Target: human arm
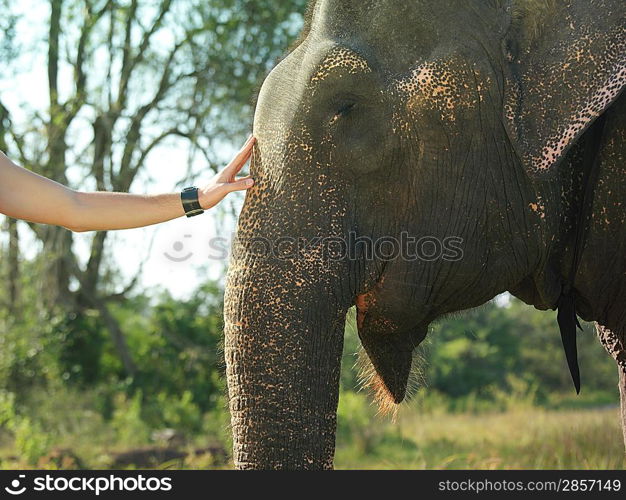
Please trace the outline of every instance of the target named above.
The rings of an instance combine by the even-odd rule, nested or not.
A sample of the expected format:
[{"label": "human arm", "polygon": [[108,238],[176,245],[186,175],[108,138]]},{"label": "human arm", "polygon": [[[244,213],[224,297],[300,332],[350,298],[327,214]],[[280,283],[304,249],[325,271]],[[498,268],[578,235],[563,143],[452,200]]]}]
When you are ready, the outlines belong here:
[{"label": "human arm", "polygon": [[[38,223],[62,226],[76,232],[113,230],[143,227],[171,220],[184,215],[179,193],[148,195],[106,192],[84,192],[76,191],[16,165],[8,158],[0,152],[0,213],[16,218]],[[252,180],[248,178],[238,180],[235,176],[243,167],[251,156],[255,141],[251,138],[228,166],[208,183],[199,189],[199,200],[203,209],[209,209],[216,205],[230,192],[247,189],[252,186]]]}]

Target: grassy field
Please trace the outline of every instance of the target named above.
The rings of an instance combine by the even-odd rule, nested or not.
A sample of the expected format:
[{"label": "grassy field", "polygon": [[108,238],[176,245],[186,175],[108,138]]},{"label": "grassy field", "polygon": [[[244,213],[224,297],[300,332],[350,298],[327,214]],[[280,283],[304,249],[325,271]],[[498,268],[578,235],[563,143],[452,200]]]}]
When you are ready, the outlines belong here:
[{"label": "grassy field", "polygon": [[339,436],[336,466],[341,469],[599,469],[623,469],[625,465],[623,444],[617,409],[575,410],[547,410],[539,408],[519,408],[497,413],[471,414],[455,414],[433,413],[421,416],[415,411],[400,414],[395,424],[378,422],[369,429]]},{"label": "grassy field", "polygon": [[[403,405],[395,418],[377,416],[370,398],[364,393],[342,392],[338,416],[336,468],[343,469],[623,469],[626,465],[617,407],[603,407],[601,402],[554,398],[549,405],[538,406],[522,394],[498,396],[487,404],[479,399],[466,399],[460,409],[450,410],[450,403],[459,404],[461,400],[449,400],[431,391]],[[187,469],[232,468],[227,411],[206,413],[202,430],[195,435],[187,434],[177,443],[160,442],[146,432],[146,425],[140,418],[137,404],[131,400],[120,403],[111,420],[104,420],[94,409],[89,397],[59,392],[56,398],[35,399],[27,416],[8,415],[10,407],[0,405],[0,420],[4,419],[6,426],[0,426],[0,469],[22,468],[59,469],[84,468],[108,469],[183,468]],[[573,402],[596,405],[592,408],[567,408]]]}]

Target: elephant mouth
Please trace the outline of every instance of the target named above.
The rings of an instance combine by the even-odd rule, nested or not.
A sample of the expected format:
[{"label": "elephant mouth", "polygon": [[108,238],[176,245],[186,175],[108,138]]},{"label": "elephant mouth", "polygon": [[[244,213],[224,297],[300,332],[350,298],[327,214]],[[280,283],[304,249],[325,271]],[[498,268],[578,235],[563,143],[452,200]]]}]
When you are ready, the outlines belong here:
[{"label": "elephant mouth", "polygon": [[389,298],[384,287],[384,278],[369,292],[355,297],[357,326],[360,339],[373,367],[365,377],[365,384],[371,388],[382,412],[391,411],[406,398],[415,349],[425,338],[428,328],[427,324],[415,324],[410,319],[412,315],[407,316],[401,304],[388,302]]}]

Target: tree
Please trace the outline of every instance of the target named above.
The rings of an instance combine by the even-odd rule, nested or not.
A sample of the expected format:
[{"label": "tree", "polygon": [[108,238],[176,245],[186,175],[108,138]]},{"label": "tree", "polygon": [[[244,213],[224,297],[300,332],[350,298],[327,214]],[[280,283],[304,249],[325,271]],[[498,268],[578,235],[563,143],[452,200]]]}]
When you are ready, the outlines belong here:
[{"label": "tree", "polygon": [[[19,238],[16,221],[11,219],[7,219],[6,230],[8,237],[8,246],[6,262],[7,274],[6,278],[7,288],[7,308],[13,314],[17,313],[18,293],[19,257]],[[16,58],[16,48],[14,42],[16,18],[11,9],[8,0],[1,0],[0,5],[4,14],[0,20],[0,59],[8,63]],[[4,151],[8,150],[7,142],[11,126],[10,115],[9,111],[0,102],[0,150]]]},{"label": "tree", "polygon": [[[81,167],[85,181],[77,187],[113,191],[129,191],[154,151],[168,140],[188,146],[188,173],[200,157],[210,164],[216,164],[218,145],[241,140],[250,123],[252,95],[264,75],[298,31],[305,0],[276,1],[266,0],[49,0],[46,36],[48,107],[44,110],[35,110],[20,124],[10,114],[20,103],[0,103],[0,124],[6,140],[1,146],[24,166],[64,184],[69,184],[68,168]],[[111,335],[127,375],[134,375],[137,369],[127,346],[122,327],[110,310],[110,303],[126,298],[136,284],[136,278],[126,283],[121,292],[114,293],[104,276],[107,232],[96,233],[91,241],[88,259],[83,265],[73,249],[73,235],[66,229],[29,224],[42,246],[44,305],[46,310],[58,308],[78,315],[87,309],[95,310]],[[17,228],[14,222],[10,222],[10,285],[18,282]],[[6,37],[6,51],[13,47],[11,37]]]}]

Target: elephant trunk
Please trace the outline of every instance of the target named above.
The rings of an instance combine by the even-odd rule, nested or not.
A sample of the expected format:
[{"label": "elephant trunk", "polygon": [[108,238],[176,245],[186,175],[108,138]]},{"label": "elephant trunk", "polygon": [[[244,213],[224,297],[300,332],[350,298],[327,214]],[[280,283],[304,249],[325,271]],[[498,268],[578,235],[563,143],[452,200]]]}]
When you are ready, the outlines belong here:
[{"label": "elephant trunk", "polygon": [[225,351],[234,447],[234,462],[238,469],[332,469],[334,453],[341,356],[346,308],[340,306],[334,294],[338,286],[329,275],[330,266],[320,266],[311,254],[290,261],[255,255],[243,243],[231,261],[225,303]]}]

